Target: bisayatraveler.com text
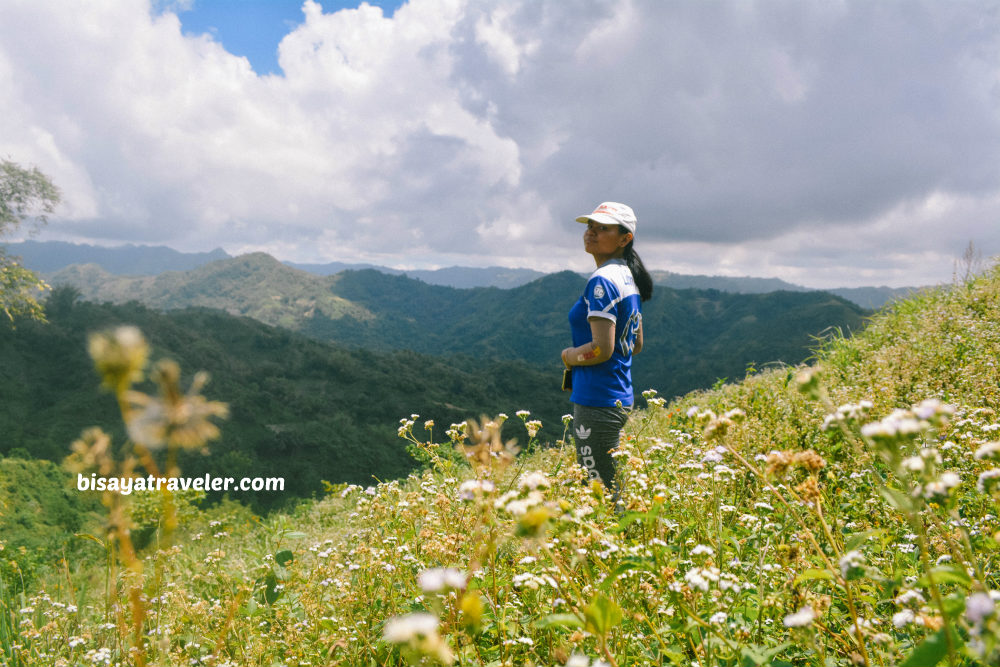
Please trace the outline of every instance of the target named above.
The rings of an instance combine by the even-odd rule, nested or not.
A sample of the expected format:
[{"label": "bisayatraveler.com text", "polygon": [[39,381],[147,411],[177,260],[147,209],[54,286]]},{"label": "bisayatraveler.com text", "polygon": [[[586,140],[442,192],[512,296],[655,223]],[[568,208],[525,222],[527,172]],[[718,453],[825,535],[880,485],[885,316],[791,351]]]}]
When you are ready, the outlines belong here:
[{"label": "bisayatraveler.com text", "polygon": [[245,477],[241,478],[213,476],[209,474],[198,477],[162,477],[153,475],[132,477],[101,477],[95,473],[88,476],[78,472],[77,490],[82,491],[116,492],[126,496],[133,492],[152,491],[183,491],[192,490],[209,492],[230,491],[284,491],[284,477]]}]

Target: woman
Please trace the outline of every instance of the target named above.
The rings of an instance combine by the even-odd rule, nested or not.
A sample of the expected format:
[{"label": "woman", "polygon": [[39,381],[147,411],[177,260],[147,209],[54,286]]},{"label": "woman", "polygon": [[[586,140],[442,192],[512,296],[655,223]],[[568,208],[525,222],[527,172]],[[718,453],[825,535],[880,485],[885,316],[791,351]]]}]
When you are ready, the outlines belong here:
[{"label": "woman", "polygon": [[640,302],[650,299],[652,292],[652,279],[633,248],[637,220],[631,208],[618,202],[604,202],[592,213],[575,219],[588,226],[584,234],[584,250],[594,257],[597,268],[588,281],[583,294],[569,312],[573,346],[562,350],[562,360],[566,367],[572,369],[572,392],[570,400],[574,405],[574,431],[578,461],[587,471],[591,480],[601,480],[617,499],[618,487],[615,477],[615,463],[610,453],[617,446],[634,400],[631,372],[632,357],[644,347]]}]

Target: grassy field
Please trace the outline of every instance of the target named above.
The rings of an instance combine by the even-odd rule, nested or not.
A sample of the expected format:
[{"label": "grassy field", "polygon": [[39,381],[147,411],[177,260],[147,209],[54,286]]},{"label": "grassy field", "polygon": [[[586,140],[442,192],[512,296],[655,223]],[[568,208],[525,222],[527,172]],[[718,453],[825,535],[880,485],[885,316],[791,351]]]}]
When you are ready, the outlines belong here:
[{"label": "grassy field", "polygon": [[[33,591],[6,594],[0,602],[0,665],[496,665],[901,666],[999,664],[997,493],[1000,451],[1000,269],[976,279],[915,296],[878,315],[861,335],[822,340],[813,365],[754,374],[744,380],[634,414],[618,454],[625,508],[616,508],[600,489],[584,485],[569,444],[539,445],[530,414],[515,414],[525,425],[519,455],[497,435],[497,418],[460,426],[425,424],[417,414],[400,422],[400,435],[426,467],[420,473],[364,489],[356,486],[332,488],[327,498],[263,520],[234,504],[198,510],[188,495],[108,496],[106,532],[91,535],[95,558],[52,563]],[[122,398],[122,412],[135,441],[162,448],[202,446],[222,409],[191,392],[141,400],[127,393],[140,351],[109,338],[95,354]],[[75,470],[142,471],[149,457],[116,458],[93,431],[75,446]],[[160,527],[143,550],[133,551],[128,514],[158,517]],[[163,425],[149,405],[187,407],[186,416]],[[171,388],[170,370],[158,367],[159,384]]]}]

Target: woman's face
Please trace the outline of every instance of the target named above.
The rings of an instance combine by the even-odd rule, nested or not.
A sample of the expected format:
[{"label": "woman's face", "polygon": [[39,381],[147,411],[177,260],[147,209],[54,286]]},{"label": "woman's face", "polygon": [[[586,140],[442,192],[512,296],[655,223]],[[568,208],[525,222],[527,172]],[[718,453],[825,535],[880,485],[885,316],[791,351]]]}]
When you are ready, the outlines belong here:
[{"label": "woman's face", "polygon": [[585,251],[597,257],[613,257],[628,244],[633,236],[627,232],[623,233],[619,225],[609,225],[590,220],[583,235]]}]

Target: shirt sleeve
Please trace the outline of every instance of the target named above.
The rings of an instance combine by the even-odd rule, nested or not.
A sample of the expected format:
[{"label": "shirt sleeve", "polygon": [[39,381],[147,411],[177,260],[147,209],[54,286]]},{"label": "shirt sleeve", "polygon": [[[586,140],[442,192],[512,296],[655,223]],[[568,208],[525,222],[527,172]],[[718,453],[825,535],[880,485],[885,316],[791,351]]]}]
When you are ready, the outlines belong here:
[{"label": "shirt sleeve", "polygon": [[588,317],[598,317],[611,320],[613,322],[617,320],[615,306],[619,300],[618,291],[614,283],[601,276],[594,276],[588,281],[585,291],[585,298],[588,308]]}]

